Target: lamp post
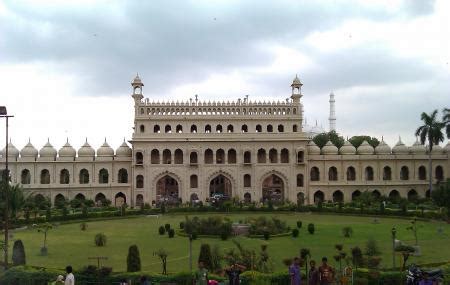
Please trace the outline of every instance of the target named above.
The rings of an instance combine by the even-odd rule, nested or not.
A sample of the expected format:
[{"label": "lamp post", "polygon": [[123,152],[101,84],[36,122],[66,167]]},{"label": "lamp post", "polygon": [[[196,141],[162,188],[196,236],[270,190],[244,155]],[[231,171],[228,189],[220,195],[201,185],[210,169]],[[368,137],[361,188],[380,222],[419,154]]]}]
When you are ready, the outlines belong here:
[{"label": "lamp post", "polygon": [[8,163],[9,156],[8,147],[8,143],[9,139],[8,136],[9,118],[14,116],[7,114],[7,110],[5,106],[0,106],[0,117],[4,117],[6,120],[6,137],[5,154],[4,152],[5,158],[5,169],[3,173],[4,177],[2,182],[5,183],[5,198],[6,204],[5,202],[4,225],[4,233],[5,237],[4,238],[5,242],[4,257],[4,266],[6,270],[8,266],[8,250],[9,228],[9,189],[9,183],[10,181]]},{"label": "lamp post", "polygon": [[393,256],[393,268],[395,268],[395,246],[396,232],[397,232],[395,227],[394,226],[391,230],[392,238],[392,246],[393,254],[392,252]]}]

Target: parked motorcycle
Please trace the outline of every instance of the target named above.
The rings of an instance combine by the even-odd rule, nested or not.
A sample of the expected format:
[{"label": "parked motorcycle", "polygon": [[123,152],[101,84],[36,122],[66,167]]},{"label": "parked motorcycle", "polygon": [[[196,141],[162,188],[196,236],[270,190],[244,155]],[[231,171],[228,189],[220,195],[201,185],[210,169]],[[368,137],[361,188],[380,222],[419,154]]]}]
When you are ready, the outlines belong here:
[{"label": "parked motorcycle", "polygon": [[430,280],[436,284],[437,281],[440,285],[443,280],[443,273],[441,269],[429,270],[423,270],[421,269],[417,266],[413,264],[408,268],[406,282],[407,285],[418,285],[421,280],[426,276],[427,276],[428,280]]}]

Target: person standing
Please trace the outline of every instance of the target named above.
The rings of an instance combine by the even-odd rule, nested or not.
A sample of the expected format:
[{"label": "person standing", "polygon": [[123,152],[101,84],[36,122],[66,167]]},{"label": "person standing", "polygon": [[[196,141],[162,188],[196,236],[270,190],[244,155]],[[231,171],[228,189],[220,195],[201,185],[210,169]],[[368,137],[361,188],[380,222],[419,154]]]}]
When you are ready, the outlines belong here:
[{"label": "person standing", "polygon": [[229,278],[229,285],[239,285],[240,283],[240,275],[245,269],[245,267],[238,264],[232,264],[230,268],[225,270],[225,271]]},{"label": "person standing", "polygon": [[319,268],[319,273],[320,285],[326,285],[331,284],[333,283],[334,273],[333,268],[327,264],[327,257],[323,257],[322,260],[322,264]]},{"label": "person standing", "polygon": [[296,257],[295,257],[293,261],[293,262],[289,268],[290,281],[290,285],[300,285],[301,283],[300,262],[300,258]]},{"label": "person standing", "polygon": [[310,263],[310,269],[308,275],[309,278],[308,285],[319,285],[319,279],[320,279],[319,275],[319,271],[317,267],[316,266],[316,262],[313,260],[311,260]]},{"label": "person standing", "polygon": [[72,266],[68,265],[66,268],[66,272],[67,274],[64,283],[66,285],[75,285],[75,278],[72,272],[73,272]]},{"label": "person standing", "polygon": [[195,285],[208,285],[208,271],[205,267],[204,269],[204,264],[201,260],[198,264],[198,269],[195,274]]}]

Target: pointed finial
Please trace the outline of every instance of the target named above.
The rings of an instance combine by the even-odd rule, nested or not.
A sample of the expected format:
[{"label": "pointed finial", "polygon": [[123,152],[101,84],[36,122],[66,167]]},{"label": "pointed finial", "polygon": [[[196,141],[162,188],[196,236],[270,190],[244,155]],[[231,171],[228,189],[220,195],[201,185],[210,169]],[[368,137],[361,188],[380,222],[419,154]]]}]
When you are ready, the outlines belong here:
[{"label": "pointed finial", "polygon": [[89,142],[87,140],[87,136],[85,139],[85,143]]},{"label": "pointed finial", "polygon": [[68,144],[69,143],[68,138],[67,136],[66,138],[66,143]]},{"label": "pointed finial", "polygon": [[29,136],[28,144],[29,143],[31,143],[31,140]]},{"label": "pointed finial", "polygon": [[48,141],[47,141],[49,144],[49,138],[48,136]]},{"label": "pointed finial", "polygon": [[104,139],[104,143],[108,142],[106,140],[106,136]]}]

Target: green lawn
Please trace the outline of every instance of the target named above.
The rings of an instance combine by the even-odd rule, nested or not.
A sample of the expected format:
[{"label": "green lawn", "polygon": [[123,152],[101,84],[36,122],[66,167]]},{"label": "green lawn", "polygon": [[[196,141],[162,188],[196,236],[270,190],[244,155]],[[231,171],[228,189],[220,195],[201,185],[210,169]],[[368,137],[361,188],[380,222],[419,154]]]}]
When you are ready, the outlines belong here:
[{"label": "green lawn", "polygon": [[[167,223],[178,229],[179,222],[185,219],[183,215],[166,215],[162,217],[143,217],[105,221],[89,222],[87,231],[81,231],[79,223],[61,225],[49,231],[48,239],[49,256],[40,256],[39,251],[43,241],[43,234],[31,229],[13,232],[13,240],[20,239],[24,242],[26,252],[27,264],[53,268],[62,268],[71,263],[76,269],[88,264],[97,264],[87,258],[97,256],[105,256],[109,259],[102,263],[106,266],[111,266],[114,271],[124,271],[126,267],[126,257],[129,245],[138,244],[144,271],[160,272],[160,264],[158,258],[153,256],[153,252],[162,247],[169,251],[168,268],[170,272],[188,270],[188,238],[177,236],[172,239],[158,234],[158,227]],[[306,247],[310,249],[314,259],[318,260],[323,256],[328,256],[332,264],[335,253],[334,245],[338,243],[344,244],[344,249],[348,252],[352,246],[359,246],[363,248],[368,238],[372,237],[377,240],[382,251],[383,265],[392,266],[392,251],[391,228],[396,225],[398,238],[412,245],[414,243],[412,232],[406,230],[410,220],[383,218],[379,218],[379,224],[373,223],[373,218],[310,214],[304,213],[270,214],[254,214],[245,213],[226,215],[236,221],[252,215],[275,215],[285,220],[294,229],[297,220],[301,220],[303,224],[298,238],[286,237],[273,238],[268,241],[270,255],[277,270],[283,270],[282,259],[288,257],[292,257],[298,254],[300,248]],[[450,261],[450,225],[433,221],[433,222],[419,222],[419,243],[422,249],[422,257],[411,257],[410,262],[421,263],[444,261]],[[194,264],[197,257],[201,243],[219,244],[222,250],[233,246],[232,241],[222,241],[218,239],[200,238],[194,242]],[[258,249],[263,240],[240,237],[238,238],[246,247]],[[94,242],[94,236],[98,233],[105,233],[108,239],[106,247],[95,247]],[[344,226],[352,226],[354,234],[352,238],[343,238],[341,231]],[[316,226],[316,233],[310,236],[305,227],[311,222]],[[443,234],[438,234],[438,226],[443,227]]]}]

